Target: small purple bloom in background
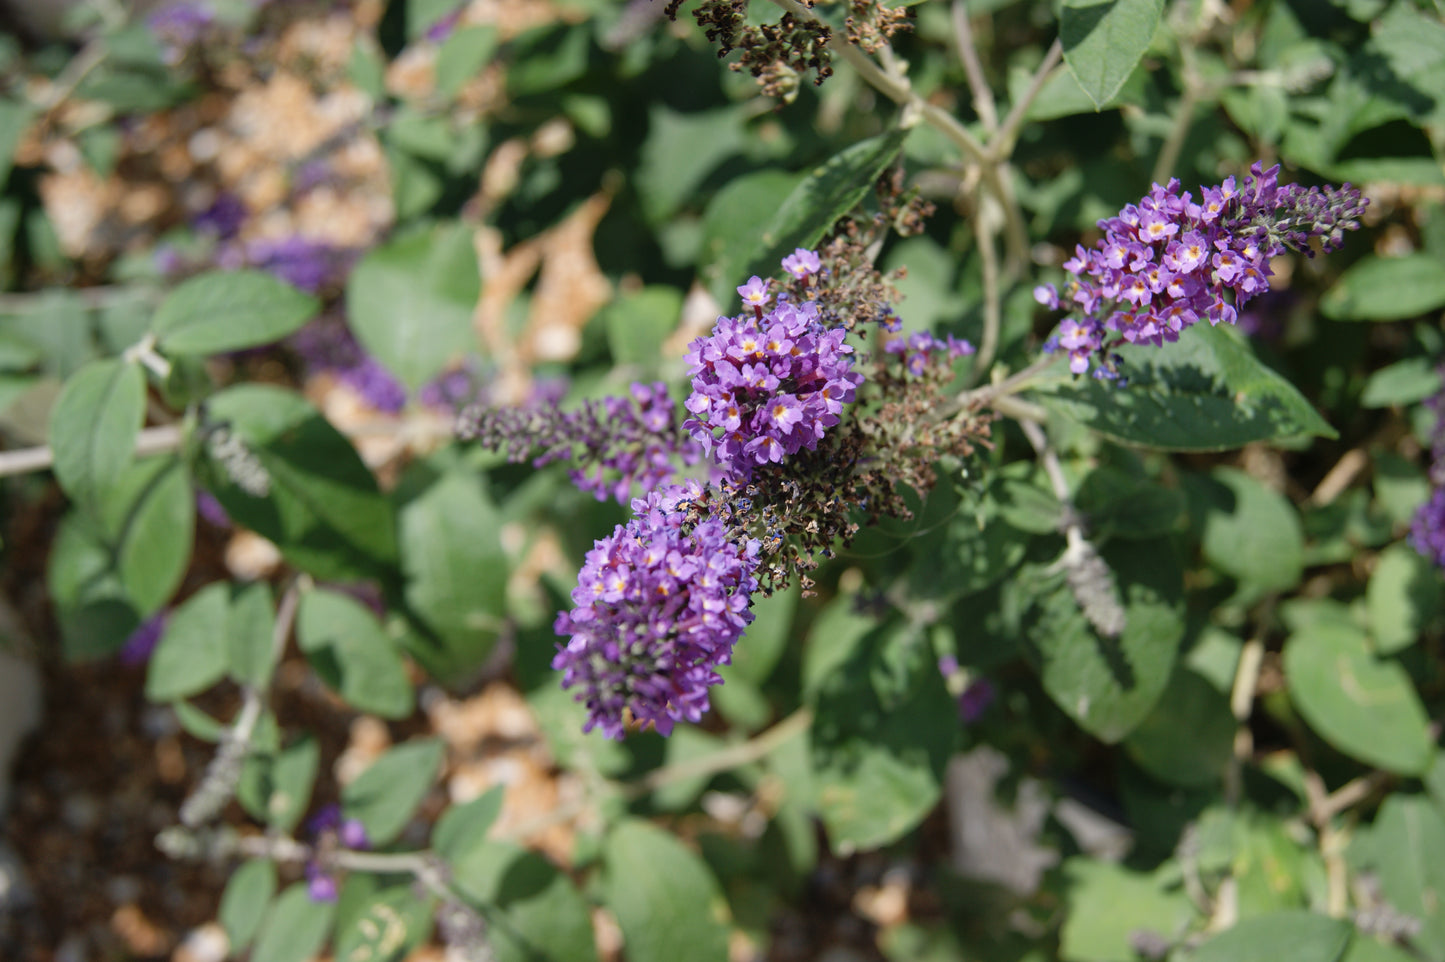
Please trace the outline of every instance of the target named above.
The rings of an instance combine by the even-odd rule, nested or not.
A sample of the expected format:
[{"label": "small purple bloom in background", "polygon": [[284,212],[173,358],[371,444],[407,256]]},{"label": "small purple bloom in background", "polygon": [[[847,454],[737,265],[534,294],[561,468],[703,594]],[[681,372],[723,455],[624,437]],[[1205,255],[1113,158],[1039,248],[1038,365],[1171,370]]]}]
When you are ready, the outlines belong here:
[{"label": "small purple bloom in background", "polygon": [[121,664],[130,667],[142,665],[148,661],[164,632],[169,612],[162,610],[143,621],[128,637],[118,652],[118,658]]},{"label": "small purple bloom in background", "polygon": [[326,872],[315,862],[308,862],[305,867],[305,875],[307,882],[307,892],[311,900],[315,902],[335,902],[338,897],[338,887],[335,878]]},{"label": "small purple bloom in background", "polygon": [[337,318],[316,320],[293,335],[289,343],[305,364],[309,373],[330,372],[341,382],[353,390],[374,409],[387,413],[397,413],[405,407],[407,396],[405,388],[389,371],[364,350],[344,322]]},{"label": "small purple bloom in background", "polygon": [[978,678],[973,680],[958,698],[958,704],[961,720],[966,724],[971,724],[979,720],[996,699],[996,689],[987,679]]},{"label": "small purple bloom in background", "polygon": [[355,261],[355,252],[296,236],[275,240],[260,240],[249,242],[244,249],[244,259],[246,263],[271,273],[280,279],[307,293],[316,293],[324,288],[341,285]]},{"label": "small purple bloom in background", "polygon": [[223,528],[231,528],[231,519],[218,500],[208,492],[199,489],[196,493],[196,509],[200,517],[214,527]]},{"label": "small purple bloom in background", "polygon": [[[1422,403],[1426,408],[1434,412],[1436,418],[1431,444],[1431,461],[1429,476],[1433,489],[1430,498],[1418,508],[1412,520],[1409,542],[1422,555],[1445,569],[1445,387]],[[1445,380],[1445,365],[1436,372]]]},{"label": "small purple bloom in background", "polygon": [[249,216],[249,212],[244,203],[239,197],[228,192],[221,192],[208,208],[192,218],[192,225],[197,231],[212,234],[222,241],[229,241],[235,237]]},{"label": "small purple bloom in background", "polygon": [[194,0],[178,0],[159,7],[147,17],[147,27],[166,46],[166,59],[172,62],[178,61],[186,49],[198,43],[214,22],[214,15],[208,4]]},{"label": "small purple bloom in background", "polygon": [[638,723],[651,723],[660,734],[669,734],[677,721],[697,722],[710,706],[708,689],[722,681],[716,667],[730,663],[733,646],[753,617],[750,605],[760,547],[758,540],[733,541],[725,523],[711,516],[691,522],[687,511],[705,495],[702,485],[694,481],[653,492],[632,502],[634,517],[589,550],[571,598],[577,607],[556,617],[555,632],[568,640],[559,646],[552,666],[563,673],[563,688],[579,688],[577,698],[589,709],[585,732],[599,727],[606,738],[621,739],[629,716]]},{"label": "small purple bloom in background", "polygon": [[449,37],[459,22],[467,4],[463,3],[458,5],[456,9],[439,19],[427,29],[424,36],[427,41],[433,43],[441,43]]},{"label": "small purple bloom in background", "polygon": [[347,848],[355,850],[364,850],[369,848],[369,838],[364,825],[360,820],[353,818],[342,819],[338,833],[341,844]]}]

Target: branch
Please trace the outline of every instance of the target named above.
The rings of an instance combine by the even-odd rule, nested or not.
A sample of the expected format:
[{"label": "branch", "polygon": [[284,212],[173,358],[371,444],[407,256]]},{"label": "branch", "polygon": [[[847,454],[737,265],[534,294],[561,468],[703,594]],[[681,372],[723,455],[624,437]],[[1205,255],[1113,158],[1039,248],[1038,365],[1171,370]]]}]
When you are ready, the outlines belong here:
[{"label": "branch", "polygon": [[[10,451],[0,451],[0,477],[48,469],[53,465],[53,453],[48,445]],[[137,436],[135,453],[138,458],[172,451],[180,447],[184,436],[179,425],[162,425],[144,429]]]},{"label": "branch", "polygon": [[951,10],[960,60],[963,66],[973,99],[975,109],[985,130],[992,136],[998,130],[998,118],[992,93],[985,80],[974,40],[968,11],[964,0],[954,0]]}]

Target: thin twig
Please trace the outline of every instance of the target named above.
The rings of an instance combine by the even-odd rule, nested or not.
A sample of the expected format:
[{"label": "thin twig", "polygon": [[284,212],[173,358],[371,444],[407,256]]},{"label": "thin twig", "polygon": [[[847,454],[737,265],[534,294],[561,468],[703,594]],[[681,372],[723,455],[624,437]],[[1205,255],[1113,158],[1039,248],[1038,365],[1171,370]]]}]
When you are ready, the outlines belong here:
[{"label": "thin twig", "polygon": [[[53,465],[54,455],[49,445],[10,451],[0,451],[0,477],[48,469]],[[163,425],[143,429],[137,436],[135,455],[141,457],[170,452],[180,447],[184,436],[179,425]]]},{"label": "thin twig", "polygon": [[1012,105],[997,133],[989,142],[990,157],[1001,160],[1011,155],[1027,112],[1045,86],[1062,64],[1062,45],[1057,39],[1047,51],[1041,64],[1035,71],[1022,97]]},{"label": "thin twig", "polygon": [[980,198],[981,202],[974,218],[975,234],[982,265],[984,326],[979,348],[974,360],[971,376],[975,379],[991,367],[997,351],[1001,325],[1001,297],[998,259],[995,244],[993,219],[990,214],[986,198]]},{"label": "thin twig", "polygon": [[973,35],[970,19],[965,0],[954,0],[951,10],[959,57],[964,69],[976,112],[986,132],[992,135],[998,130],[998,117],[992,92],[985,80]]}]

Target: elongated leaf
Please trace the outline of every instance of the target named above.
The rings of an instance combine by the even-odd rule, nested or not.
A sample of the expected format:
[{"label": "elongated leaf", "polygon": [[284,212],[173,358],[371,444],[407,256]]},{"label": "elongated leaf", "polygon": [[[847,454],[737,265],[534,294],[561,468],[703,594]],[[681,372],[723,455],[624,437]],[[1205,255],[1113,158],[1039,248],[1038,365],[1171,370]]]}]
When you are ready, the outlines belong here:
[{"label": "elongated leaf", "polygon": [[185,572],[193,546],[195,502],[188,472],[177,457],[148,459],[128,467],[105,494],[100,507],[102,523],[116,569],[128,595],[143,615],[154,613],[174,594]]},{"label": "elongated leaf", "polygon": [[835,667],[821,684],[812,734],[812,755],[818,807],[834,848],[843,853],[889,843],[914,827],[931,810],[941,794],[943,773],[952,750],[957,729],[957,709],[945,686],[930,646],[918,631],[901,627],[873,630],[859,642],[846,661]]},{"label": "elongated leaf", "polygon": [[1060,35],[1066,64],[1097,109],[1102,109],[1119,91],[1147,50],[1163,11],[1163,0],[1064,0],[1060,16]]},{"label": "elongated leaf", "polygon": [[246,861],[234,872],[223,893],[217,918],[225,929],[232,953],[238,953],[244,950],[254,936],[277,889],[277,874],[275,864],[268,859],[259,858]]},{"label": "elongated leaf", "polygon": [[414,814],[415,809],[432,786],[442,761],[445,746],[437,739],[416,739],[390,749],[342,790],[342,804],[345,815],[362,821],[372,846],[384,846],[394,840]]},{"label": "elongated leaf", "polygon": [[1166,783],[1190,787],[1211,785],[1221,777],[1231,756],[1236,724],[1226,696],[1198,673],[1182,668],[1176,670],[1168,686],[1151,713],[1129,734],[1124,743],[1131,757],[1153,776]]},{"label": "elongated leaf", "polygon": [[285,556],[295,564],[323,578],[375,577],[396,561],[395,524],[391,506],[380,494],[374,477],[349,442],[298,394],[268,385],[244,384],[221,391],[208,402],[209,420],[219,424],[243,447],[243,454],[230,454],[238,461],[254,459],[264,471],[264,491],[252,480],[250,491],[235,482],[236,466],[213,460],[214,494],[235,521],[275,542]]},{"label": "elongated leaf", "polygon": [[500,813],[504,796],[504,786],[497,785],[476,798],[464,803],[450,806],[438,821],[432,833],[432,849],[453,865],[458,864],[476,847],[484,842],[488,831]]},{"label": "elongated leaf", "polygon": [[413,695],[405,664],[395,645],[386,635],[374,616],[356,600],[334,591],[317,589],[307,593],[300,602],[296,626],[298,644],[322,678],[348,703],[359,709],[388,718],[403,718],[412,712]]},{"label": "elongated leaf", "polygon": [[67,380],[51,414],[49,433],[56,477],[64,491],[88,510],[95,511],[101,490],[113,483],[133,458],[136,438],[144,418],[145,378],[137,365],[115,358],[88,363]]},{"label": "elongated leaf", "polygon": [[1259,362],[1241,336],[1232,330],[1200,324],[1185,331],[1178,342],[1158,348],[1125,346],[1120,352],[1128,380],[1126,388],[1088,377],[1059,383],[1041,399],[1051,407],[1110,438],[1125,444],[1175,451],[1222,451],[1258,441],[1280,441],[1314,435],[1334,438],[1336,434],[1292,384]]},{"label": "elongated leaf", "polygon": [[1362,761],[1401,775],[1422,775],[1431,763],[1432,740],[1429,731],[1429,720],[1409,677],[1396,662],[1377,658],[1368,649],[1366,636],[1358,629],[1343,623],[1315,624],[1292,635],[1284,647],[1283,661],[1291,699],[1312,729],[1339,750]]},{"label": "elongated leaf", "polygon": [[148,665],[145,696],[153,701],[168,701],[189,696],[205,690],[223,677],[228,665],[226,644],[229,622],[230,601],[228,585],[216,583],[206,587],[189,599],[170,616],[165,631]]},{"label": "elongated leaf", "polygon": [[1436,364],[1425,358],[1418,357],[1403,360],[1374,372],[1367,383],[1361,397],[1361,405],[1372,408],[1416,403],[1441,391],[1442,385],[1441,373]]},{"label": "elongated leaf", "polygon": [[398,962],[409,955],[431,932],[435,898],[429,894],[420,896],[409,876],[385,877],[367,873],[350,873],[347,877],[337,904],[334,957],[339,960],[364,960],[368,962]]},{"label": "elongated leaf", "polygon": [[317,312],[318,301],[259,269],[226,272],[207,272],[183,282],[162,302],[151,324],[161,350],[178,354],[207,355],[272,343],[295,331]]},{"label": "elongated leaf", "polygon": [[813,247],[837,221],[864,199],[877,177],[894,162],[907,136],[907,131],[896,129],[852,145],[809,173],[791,191],[760,234],[754,233],[745,246],[721,255],[717,261],[717,275],[710,287],[715,297],[728,311],[737,299],[734,288],[753,275],[769,277],[779,272],[781,259],[797,247]]},{"label": "elongated leaf", "polygon": [[501,519],[474,471],[458,465],[442,474],[440,478],[402,506],[398,514],[403,571],[406,578],[406,599],[418,616],[440,638],[441,649],[417,645],[411,650],[440,679],[456,678],[477,668],[489,655],[499,635],[506,611],[507,559],[500,542]]},{"label": "elongated leaf", "polygon": [[33,113],[33,109],[29,104],[7,98],[0,98],[0,187],[3,187],[9,175],[13,162],[14,154]]},{"label": "elongated leaf", "polygon": [[1203,516],[1201,546],[1208,561],[1238,580],[1242,586],[1258,591],[1283,590],[1293,587],[1302,576],[1304,539],[1298,512],[1288,500],[1250,476],[1231,468],[1218,468],[1207,482],[1202,480],[1192,486],[1200,502],[1199,511]]},{"label": "elongated leaf", "polygon": [[1043,686],[1053,700],[1082,727],[1105,742],[1118,742],[1148,716],[1168,683],[1184,628],[1182,575],[1170,544],[1165,540],[1109,543],[1100,552],[1117,586],[1116,600],[1124,606],[1126,626],[1118,638],[1103,638],[1093,629],[1063,577],[1049,565],[1025,565],[1015,580],[1036,599],[1024,629],[1039,663]]},{"label": "elongated leaf", "polygon": [[1075,856],[1064,863],[1063,870],[1069,884],[1069,913],[1060,933],[1060,957],[1068,962],[1134,962],[1138,958],[1130,939],[1139,930],[1149,929],[1162,935],[1171,934],[1187,923],[1193,913],[1189,900],[1181,890],[1170,891],[1155,878],[1113,864]]},{"label": "elongated leaf", "polygon": [[1369,256],[1349,268],[1321,300],[1321,309],[1326,316],[1338,320],[1387,321],[1417,316],[1445,306],[1445,275],[1438,257],[1424,252],[1397,257]]},{"label": "elongated leaf", "polygon": [[613,911],[622,930],[628,958],[634,962],[668,962],[684,958],[698,962],[727,960],[727,931],[719,922],[715,906],[722,901],[721,889],[706,864],[670,834],[639,820],[628,820],[613,828],[604,844],[604,900]]},{"label": "elongated leaf", "polygon": [[470,232],[459,225],[411,234],[391,241],[369,252],[350,275],[347,287],[347,302],[351,325],[360,343],[407,386],[413,390],[442,371],[447,364],[478,348],[471,321],[480,291],[480,280]]},{"label": "elongated leaf", "polygon": [[237,682],[264,688],[270,677],[276,655],[273,642],[276,619],[270,586],[258,582],[242,588],[233,594],[227,637],[228,672]]},{"label": "elongated leaf", "polygon": [[266,917],[258,936],[251,957],[258,960],[263,959],[273,962],[305,962],[314,957],[324,944],[331,929],[336,907],[334,902],[318,902],[310,899],[306,882],[297,882],[288,887],[279,897]]},{"label": "elongated leaf", "polygon": [[140,624],[141,615],[127,595],[113,564],[112,554],[93,519],[73,510],[63,518],[58,528],[48,561],[47,584],[56,609],[65,655],[71,661],[113,653]]}]

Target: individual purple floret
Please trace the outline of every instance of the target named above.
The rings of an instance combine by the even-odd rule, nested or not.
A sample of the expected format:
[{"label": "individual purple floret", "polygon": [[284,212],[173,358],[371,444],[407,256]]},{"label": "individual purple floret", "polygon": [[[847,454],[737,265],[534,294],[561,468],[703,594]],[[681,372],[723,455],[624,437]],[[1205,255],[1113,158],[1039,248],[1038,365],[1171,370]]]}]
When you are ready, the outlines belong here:
[{"label": "individual purple floret", "polygon": [[931,365],[941,361],[950,364],[959,357],[973,355],[976,349],[969,341],[948,334],[943,341],[928,332],[920,331],[911,334],[906,338],[898,334],[888,333],[884,336],[883,349],[885,353],[901,356],[904,360],[905,369],[914,376],[922,376]]},{"label": "individual purple floret", "polygon": [[628,397],[610,397],[586,402],[572,411],[564,411],[556,401],[540,401],[527,406],[491,408],[475,406],[462,413],[457,433],[492,449],[503,450],[512,462],[530,461],[537,468],[562,459],[580,463],[568,473],[576,485],[602,501],[609,497],[627,504],[634,485],[652,491],[675,480],[679,464],[690,465],[699,462],[702,450],[677,424],[674,403],[662,381],[651,384],[632,383]]},{"label": "individual purple floret", "polygon": [[197,514],[204,520],[211,525],[218,528],[231,528],[231,520],[228,514],[220,503],[211,493],[199,489],[196,493],[196,506]]},{"label": "individual purple floret", "polygon": [[[1356,229],[1367,201],[1351,186],[1304,189],[1296,185],[1278,186],[1278,165],[1266,171],[1257,161],[1240,189],[1232,176],[1216,187],[1202,188],[1198,203],[1173,180],[1098,225],[1104,234],[1091,251],[1077,245],[1075,255],[1063,265],[1071,276],[1062,293],[1048,284],[1035,289],[1035,299],[1054,310],[1063,305],[1079,313],[1062,324],[1058,345],[1069,353],[1071,370],[1079,375],[1098,363],[1098,356],[1120,342],[1159,344],[1176,341],[1183,330],[1202,319],[1235,324],[1239,309],[1269,288],[1270,259],[1289,248],[1313,256],[1312,238],[1327,252],[1339,248],[1345,230]],[[1113,360],[1107,357],[1095,373],[1108,378],[1115,376]]]},{"label": "individual purple floret", "polygon": [[689,523],[687,510],[704,495],[700,483],[694,481],[670,486],[633,501],[634,518],[589,550],[571,598],[577,607],[556,617],[555,632],[569,640],[559,646],[552,665],[563,673],[563,688],[576,688],[589,713],[584,730],[599,728],[607,738],[622,738],[628,717],[640,723],[650,723],[665,736],[677,721],[697,722],[709,707],[708,688],[723,681],[715,669],[730,662],[733,646],[753,617],[749,606],[761,544],[756,540],[734,541],[725,523],[711,516]]},{"label": "individual purple floret", "polygon": [[843,405],[852,401],[864,376],[852,370],[852,347],[845,343],[846,331],[822,326],[814,302],[795,303],[780,297],[770,311],[764,309],[771,299],[766,282],[755,276],[737,290],[752,312],[719,319],[711,334],[693,341],[685,358],[689,365],[693,391],[685,403],[692,416],[683,425],[733,480],[748,480],[758,465],[774,463],[804,448],[814,450],[828,428],[839,423]]},{"label": "individual purple floret", "polygon": [[336,879],[330,874],[324,871],[315,861],[306,863],[305,870],[308,897],[314,902],[335,902],[338,897],[339,891]]}]

